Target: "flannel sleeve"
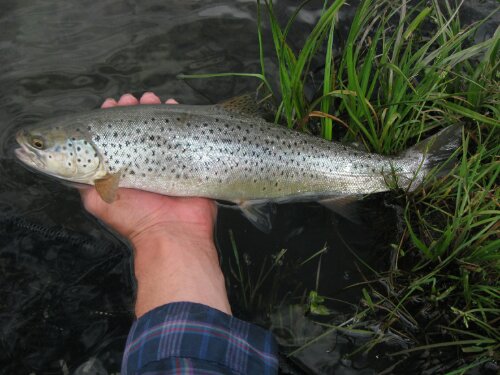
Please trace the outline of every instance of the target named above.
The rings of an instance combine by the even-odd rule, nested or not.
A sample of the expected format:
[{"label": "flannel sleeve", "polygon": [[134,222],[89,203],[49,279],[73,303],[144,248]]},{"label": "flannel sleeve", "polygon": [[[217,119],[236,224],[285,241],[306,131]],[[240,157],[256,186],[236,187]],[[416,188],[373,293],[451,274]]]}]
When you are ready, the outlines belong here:
[{"label": "flannel sleeve", "polygon": [[128,337],[122,364],[122,375],[146,374],[276,374],[278,370],[277,345],[271,333],[257,326],[241,320],[204,305],[190,302],[176,302],[161,306],[149,312],[134,322]]}]

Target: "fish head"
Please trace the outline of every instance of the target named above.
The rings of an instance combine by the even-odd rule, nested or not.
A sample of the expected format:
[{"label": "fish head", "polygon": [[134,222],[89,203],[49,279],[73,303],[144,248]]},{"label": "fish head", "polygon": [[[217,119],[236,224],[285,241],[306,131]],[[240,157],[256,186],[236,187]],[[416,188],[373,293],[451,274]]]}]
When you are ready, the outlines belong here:
[{"label": "fish head", "polygon": [[81,183],[90,183],[101,176],[103,169],[100,156],[95,146],[92,144],[90,136],[78,128],[68,128],[60,126],[46,126],[42,127],[21,130],[16,134],[16,139],[20,147],[14,151],[18,159],[28,166],[38,171],[58,178]]}]

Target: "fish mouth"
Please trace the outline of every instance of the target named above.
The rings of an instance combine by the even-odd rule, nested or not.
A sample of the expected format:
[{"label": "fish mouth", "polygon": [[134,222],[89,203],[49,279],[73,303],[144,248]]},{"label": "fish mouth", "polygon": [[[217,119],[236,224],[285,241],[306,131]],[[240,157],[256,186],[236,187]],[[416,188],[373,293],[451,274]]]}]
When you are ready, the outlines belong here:
[{"label": "fish mouth", "polygon": [[44,165],[38,157],[36,153],[29,148],[26,141],[25,132],[21,130],[16,135],[16,140],[21,147],[15,149],[14,151],[17,158],[22,162],[27,165],[36,169],[43,169]]}]

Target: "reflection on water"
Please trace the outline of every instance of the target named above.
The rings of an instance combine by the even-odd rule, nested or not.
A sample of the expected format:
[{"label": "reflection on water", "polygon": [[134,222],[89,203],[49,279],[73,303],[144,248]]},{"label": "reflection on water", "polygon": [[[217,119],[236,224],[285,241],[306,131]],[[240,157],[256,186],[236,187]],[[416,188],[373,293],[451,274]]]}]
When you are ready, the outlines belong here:
[{"label": "reflection on water", "polygon": [[[156,91],[163,99],[174,97],[183,103],[202,104],[218,101],[255,88],[259,82],[241,78],[228,78],[213,80],[176,80],[178,73],[225,72],[259,72],[255,4],[253,0],[200,1],[64,0],[46,2],[18,1],[0,3],[0,226],[0,307],[0,372],[7,374],[47,374],[115,372],[119,369],[123,345],[132,318],[133,286],[128,247],[84,213],[77,192],[59,183],[21,168],[12,156],[13,134],[21,127],[59,114],[97,108],[105,97],[116,97],[125,92]],[[382,259],[374,250],[389,241],[382,227],[392,230],[397,226],[393,209],[383,208],[383,199],[378,199],[378,211],[383,210],[389,219],[380,222],[368,217],[366,227],[356,227],[315,204],[287,205],[280,208],[273,232],[269,235],[258,232],[235,210],[221,210],[218,228],[218,242],[235,312],[241,317],[268,324],[265,314],[271,305],[276,306],[270,320],[277,334],[286,331],[296,338],[301,329],[313,333],[297,304],[305,301],[307,292],[311,290],[349,300],[358,294],[343,289],[360,279],[352,251],[376,265],[375,259]],[[356,367],[341,361],[342,350],[335,349],[327,337],[328,344],[319,343],[297,357],[298,368],[283,366],[283,373],[323,372],[342,367],[344,373],[358,373]],[[230,276],[234,268],[234,254],[228,232],[233,231],[235,242],[249,278],[261,282],[251,299],[241,300],[243,284]],[[323,1],[313,1],[300,16],[289,38],[299,46],[318,16]],[[279,1],[278,16],[285,19],[293,12],[296,2]],[[277,318],[290,305],[296,317],[286,326],[277,326]],[[272,45],[266,44],[266,67],[271,76],[277,70],[272,59]],[[258,278],[263,267],[273,267],[264,280]],[[284,257],[274,264],[272,255],[286,249]],[[285,349],[290,344],[284,334],[280,339]],[[342,17],[352,14],[353,7],[345,9]],[[311,259],[312,254],[326,247],[326,251]],[[349,22],[338,27],[345,32]],[[342,308],[331,304],[330,309]]]}]

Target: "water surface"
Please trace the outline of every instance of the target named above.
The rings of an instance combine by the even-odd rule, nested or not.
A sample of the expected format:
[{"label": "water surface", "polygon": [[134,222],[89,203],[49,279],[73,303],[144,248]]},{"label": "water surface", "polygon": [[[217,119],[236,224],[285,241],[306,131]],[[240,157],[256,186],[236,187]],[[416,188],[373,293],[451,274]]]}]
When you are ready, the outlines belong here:
[{"label": "water surface", "polygon": [[[231,72],[259,72],[255,1],[212,1],[111,0],[100,2],[85,0],[43,1],[19,0],[0,4],[0,194],[0,374],[53,374],[82,373],[82,364],[93,366],[94,372],[110,373],[119,371],[122,350],[132,320],[134,284],[129,247],[86,213],[75,190],[23,168],[14,159],[12,152],[16,130],[52,116],[97,108],[107,96],[117,98],[123,93],[153,91],[165,99],[172,97],[183,103],[196,104],[212,103],[255,89],[258,83],[250,79],[177,80],[178,73]],[[315,204],[284,205],[278,209],[274,230],[269,236],[252,227],[236,210],[221,209],[217,230],[217,238],[235,315],[274,328],[285,351],[303,342],[314,332],[300,307],[310,290],[356,303],[358,293],[343,289],[361,279],[353,251],[374,266],[381,266],[389,260],[380,253],[391,240],[390,233],[397,233],[395,210],[386,207],[384,195],[373,199],[376,208],[363,227],[354,225]],[[353,363],[341,358],[357,343],[349,338],[332,336],[289,360],[283,360],[282,373],[372,373],[373,362]],[[228,230],[233,233],[241,263],[252,281],[256,281],[263,270],[274,267],[252,298],[242,298],[242,284],[233,277],[236,261]],[[320,14],[322,1],[315,1],[301,14],[290,38],[298,47]],[[294,9],[295,2],[277,2],[279,18],[286,19]],[[268,37],[265,46],[267,72],[277,77]],[[340,304],[329,304],[342,321],[352,309]],[[341,14],[347,20],[353,11],[352,6]],[[285,254],[278,263],[275,256],[284,248]],[[306,262],[314,254],[324,248],[328,250]],[[282,319],[283,314],[291,315],[293,320]],[[338,29],[347,31],[347,21]]]}]

